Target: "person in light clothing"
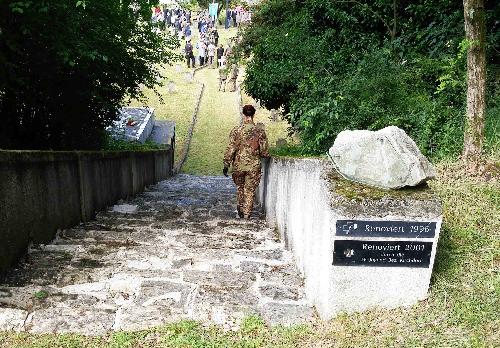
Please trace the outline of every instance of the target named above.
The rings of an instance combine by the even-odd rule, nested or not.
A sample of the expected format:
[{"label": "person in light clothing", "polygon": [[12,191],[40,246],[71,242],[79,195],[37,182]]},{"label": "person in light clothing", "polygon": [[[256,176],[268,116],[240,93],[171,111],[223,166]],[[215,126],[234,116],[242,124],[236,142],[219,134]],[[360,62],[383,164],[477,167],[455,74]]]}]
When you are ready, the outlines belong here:
[{"label": "person in light clothing", "polygon": [[214,61],[214,59],[216,47],[211,41],[208,45],[207,49],[208,53],[208,64],[213,65]]}]

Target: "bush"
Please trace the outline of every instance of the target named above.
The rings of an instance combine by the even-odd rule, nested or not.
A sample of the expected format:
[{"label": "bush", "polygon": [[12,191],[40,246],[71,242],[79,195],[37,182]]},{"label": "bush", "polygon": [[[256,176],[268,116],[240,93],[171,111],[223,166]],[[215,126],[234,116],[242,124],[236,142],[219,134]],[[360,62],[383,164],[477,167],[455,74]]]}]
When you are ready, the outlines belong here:
[{"label": "bush", "polygon": [[129,141],[122,139],[116,139],[109,135],[105,136],[105,142],[102,150],[111,151],[135,151],[156,150],[160,150],[168,148],[166,145],[158,144],[153,142],[149,140],[144,143],[133,141]]},{"label": "bush", "polygon": [[126,1],[104,0],[67,1],[59,0],[34,1],[30,0],[14,1],[9,0],[0,2],[0,113],[2,120],[0,131],[0,149],[100,149],[105,141],[105,128],[116,118],[118,109],[126,97],[135,98],[140,96],[140,86],[152,87],[159,84],[157,65],[171,62],[176,57],[172,50],[178,46],[177,40],[165,34],[158,33],[154,24],[150,22],[151,8],[157,1],[149,0]]},{"label": "bush", "polygon": [[[244,87],[247,93],[267,108],[282,109],[293,130],[299,133],[302,139],[304,152],[323,153],[332,144],[338,133],[345,129],[368,129],[375,130],[391,125],[402,127],[417,143],[424,154],[434,157],[456,156],[462,148],[465,107],[465,50],[462,3],[442,0],[431,0],[423,2],[363,1],[332,2],[327,0],[270,0],[260,4],[251,26],[244,31],[243,40],[238,51],[243,56],[250,57]],[[488,66],[492,72],[500,65],[498,58],[498,24],[494,19],[500,15],[498,6],[487,5],[488,41]],[[488,117],[497,121],[488,121],[487,135],[495,134],[492,130],[498,122],[498,80],[493,72],[488,85],[489,98]]]},{"label": "bush", "polygon": [[[427,93],[425,84],[419,73],[421,66],[410,63],[401,64],[394,61],[389,50],[376,50],[364,56],[352,71],[352,75],[333,77],[322,77],[312,83],[308,81],[300,86],[292,101],[289,116],[292,123],[300,130],[305,147],[312,152],[325,152],[340,131],[347,129],[362,129],[377,130],[392,124],[402,128],[414,139],[426,155],[435,156],[447,156],[460,152],[463,129],[463,107],[450,107],[448,98],[433,97]],[[461,90],[465,86],[461,85],[454,88]]]}]

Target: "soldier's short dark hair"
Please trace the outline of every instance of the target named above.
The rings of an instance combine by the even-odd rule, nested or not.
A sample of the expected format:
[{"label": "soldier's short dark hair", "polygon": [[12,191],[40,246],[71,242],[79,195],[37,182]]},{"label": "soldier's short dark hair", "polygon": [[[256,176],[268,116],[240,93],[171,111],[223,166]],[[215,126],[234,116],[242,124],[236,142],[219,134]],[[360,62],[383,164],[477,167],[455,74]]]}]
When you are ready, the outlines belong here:
[{"label": "soldier's short dark hair", "polygon": [[245,105],[243,108],[243,113],[244,115],[249,117],[253,117],[256,111],[254,107],[251,105]]}]

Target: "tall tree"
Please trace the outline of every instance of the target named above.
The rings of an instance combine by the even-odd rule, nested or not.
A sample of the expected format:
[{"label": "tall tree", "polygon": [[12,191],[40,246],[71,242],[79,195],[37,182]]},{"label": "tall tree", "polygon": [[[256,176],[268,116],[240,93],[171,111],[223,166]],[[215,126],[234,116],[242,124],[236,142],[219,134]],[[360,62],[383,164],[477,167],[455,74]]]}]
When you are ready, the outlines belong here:
[{"label": "tall tree", "polygon": [[484,0],[463,0],[464,10],[465,32],[469,45],[467,56],[467,97],[466,120],[464,138],[463,159],[467,162],[471,169],[477,169],[482,152],[484,137],[486,102],[485,98],[486,76],[486,50],[485,45],[486,29],[484,5]]},{"label": "tall tree", "polygon": [[178,40],[172,36],[158,31],[155,23],[151,22],[151,9],[159,0],[42,0],[1,0],[0,8],[0,149],[43,149],[64,150],[101,148],[105,141],[105,129],[117,116],[119,108],[128,98],[141,97],[141,86],[152,87],[158,85],[159,66],[173,61],[177,56],[174,50],[178,45]]}]

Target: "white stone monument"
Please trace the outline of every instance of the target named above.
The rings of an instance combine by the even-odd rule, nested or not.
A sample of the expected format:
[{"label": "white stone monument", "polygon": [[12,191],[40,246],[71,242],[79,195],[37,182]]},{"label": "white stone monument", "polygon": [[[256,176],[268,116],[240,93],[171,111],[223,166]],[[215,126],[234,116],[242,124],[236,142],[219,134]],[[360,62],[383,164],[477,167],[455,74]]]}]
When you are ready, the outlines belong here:
[{"label": "white stone monument", "polygon": [[194,78],[194,74],[192,72],[189,72],[185,73],[185,78],[188,83],[192,83]]},{"label": "white stone monument", "polygon": [[144,107],[122,107],[119,112],[119,118],[107,129],[114,138],[129,141],[133,141],[141,143],[145,143],[151,134],[155,123],[155,119],[154,108]]},{"label": "white stone monument", "polygon": [[414,141],[401,129],[394,126],[390,126],[378,131],[358,130],[347,130],[340,133],[329,151],[330,156],[338,171],[347,179],[373,186],[389,189],[401,188],[408,186],[415,186],[435,177],[436,173],[431,163],[422,155]]},{"label": "white stone monument", "polygon": [[167,84],[167,89],[169,93],[175,93],[176,91],[176,86],[174,82],[173,81],[169,81]]}]

